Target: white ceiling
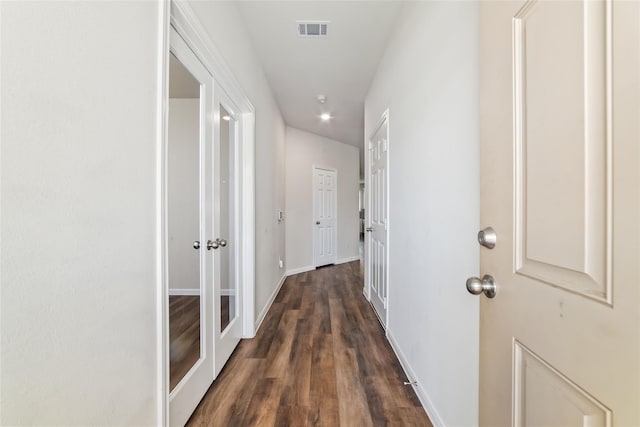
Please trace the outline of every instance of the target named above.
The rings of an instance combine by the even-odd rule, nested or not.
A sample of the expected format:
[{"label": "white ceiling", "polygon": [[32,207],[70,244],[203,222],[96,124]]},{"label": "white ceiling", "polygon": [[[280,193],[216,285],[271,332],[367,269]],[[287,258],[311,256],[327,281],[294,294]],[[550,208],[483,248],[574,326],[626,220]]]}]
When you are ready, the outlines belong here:
[{"label": "white ceiling", "polygon": [[[286,123],[291,126],[359,147],[363,146],[364,100],[369,87],[402,3],[398,1],[242,1],[237,3]],[[330,21],[327,38],[298,37],[296,20]],[[329,112],[334,118],[328,123],[321,122],[319,115],[323,112]],[[315,100],[318,94],[327,95],[327,101],[323,106]]]}]

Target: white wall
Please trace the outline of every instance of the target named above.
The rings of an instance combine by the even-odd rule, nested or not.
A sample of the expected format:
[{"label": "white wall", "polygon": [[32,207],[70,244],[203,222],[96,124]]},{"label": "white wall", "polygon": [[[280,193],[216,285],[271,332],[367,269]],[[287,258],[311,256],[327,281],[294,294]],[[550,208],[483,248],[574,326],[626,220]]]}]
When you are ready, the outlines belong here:
[{"label": "white wall", "polygon": [[157,103],[159,36],[159,2],[1,2],[1,180],[1,279],[0,425],[158,425],[159,387],[157,380],[157,307],[159,283],[156,274]]},{"label": "white wall", "polygon": [[193,242],[199,238],[199,202],[199,166],[200,100],[172,98],[169,102],[168,125],[167,181],[168,237],[168,269],[170,294],[184,294],[184,289],[199,293],[200,279],[200,269],[199,252],[193,249]]},{"label": "white wall", "polygon": [[313,166],[329,167],[337,170],[337,214],[338,218],[337,229],[338,236],[337,249],[337,262],[358,258],[359,223],[358,208],[359,174],[359,148],[287,126],[286,131],[286,210],[285,214],[286,234],[286,266],[288,273],[314,268],[312,226],[315,220],[313,216],[312,177]]},{"label": "white wall", "polygon": [[475,239],[479,222],[478,73],[478,5],[471,2],[414,2],[405,6],[368,94],[365,106],[365,136],[370,137],[385,108],[390,109],[390,234],[389,335],[419,385],[418,390],[434,423],[450,426],[478,425],[478,297],[468,294],[465,288],[466,279],[479,273],[479,250]]},{"label": "white wall", "polygon": [[255,313],[258,321],[263,314],[284,274],[284,270],[279,268],[278,259],[285,256],[285,225],[277,222],[277,210],[284,210],[285,200],[285,167],[284,163],[285,131],[284,122],[251,43],[240,15],[234,2],[222,1],[207,2],[197,1],[188,1],[190,5],[207,31],[210,37],[254,106],[256,111],[256,235],[256,266]]}]

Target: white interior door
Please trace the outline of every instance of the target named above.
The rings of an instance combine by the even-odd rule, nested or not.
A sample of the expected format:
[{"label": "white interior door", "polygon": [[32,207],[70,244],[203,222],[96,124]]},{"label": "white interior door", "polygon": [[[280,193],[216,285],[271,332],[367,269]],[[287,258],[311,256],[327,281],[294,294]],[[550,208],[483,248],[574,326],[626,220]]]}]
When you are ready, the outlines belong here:
[{"label": "white interior door", "polygon": [[239,133],[241,117],[237,114],[238,109],[220,86],[216,84],[214,114],[215,137],[213,186],[214,190],[214,221],[215,240],[209,244],[215,254],[214,283],[214,296],[215,376],[218,375],[242,337],[242,313],[243,305],[240,293],[238,264],[239,252],[239,226],[238,215],[240,211],[239,184]]},{"label": "white interior door", "polygon": [[386,114],[381,124],[370,140],[368,147],[369,166],[368,171],[368,225],[366,229],[367,242],[366,269],[369,286],[368,295],[373,306],[382,324],[386,329],[387,317],[388,271],[387,273],[388,247],[387,243],[388,237],[388,176],[387,172],[388,162],[388,122]]},{"label": "white interior door", "polygon": [[166,173],[166,263],[169,293],[168,297],[169,349],[169,421],[172,426],[183,426],[213,381],[213,350],[212,263],[212,257],[207,254],[204,243],[212,230],[212,222],[207,220],[212,214],[212,193],[208,178],[211,170],[212,134],[211,118],[213,113],[213,78],[176,32],[172,30],[170,35],[171,51],[170,59],[168,125]]},{"label": "white interior door", "polygon": [[315,167],[313,170],[313,198],[314,224],[313,228],[314,242],[314,258],[316,267],[335,263],[337,259],[337,184],[337,171]]},{"label": "white interior door", "polygon": [[498,237],[494,249],[481,248],[481,273],[493,276],[498,290],[493,300],[481,295],[480,426],[640,426],[640,141],[640,2],[593,1],[487,2],[480,3],[481,119],[481,225],[493,227]]}]

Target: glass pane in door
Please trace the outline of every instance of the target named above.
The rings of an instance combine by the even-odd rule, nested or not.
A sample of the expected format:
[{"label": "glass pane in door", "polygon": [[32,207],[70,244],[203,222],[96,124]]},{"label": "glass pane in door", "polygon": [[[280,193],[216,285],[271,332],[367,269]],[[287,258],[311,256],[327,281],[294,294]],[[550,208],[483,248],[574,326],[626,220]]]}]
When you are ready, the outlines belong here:
[{"label": "glass pane in door", "polygon": [[169,310],[170,360],[170,392],[174,388],[200,358],[201,354],[201,287],[201,256],[206,243],[201,242],[200,219],[200,84],[179,60],[171,53],[170,59],[167,171],[167,203]]},{"label": "glass pane in door", "polygon": [[224,331],[237,315],[237,305],[238,301],[237,286],[235,278],[235,265],[234,261],[235,241],[233,237],[234,200],[234,172],[236,121],[224,107],[220,104],[220,229],[221,238],[227,242],[226,247],[221,248],[220,269],[221,286],[220,299],[220,332]]}]

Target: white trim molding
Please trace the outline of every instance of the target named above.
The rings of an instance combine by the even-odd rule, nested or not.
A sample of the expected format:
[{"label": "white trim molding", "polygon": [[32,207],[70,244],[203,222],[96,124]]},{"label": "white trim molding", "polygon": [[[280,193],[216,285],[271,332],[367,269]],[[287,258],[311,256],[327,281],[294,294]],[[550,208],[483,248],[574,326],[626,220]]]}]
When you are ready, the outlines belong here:
[{"label": "white trim molding", "polygon": [[267,303],[257,317],[255,327],[255,331],[254,336],[259,329],[267,314],[285,281],[286,281],[287,275],[283,275],[274,291],[270,297]]},{"label": "white trim molding", "polygon": [[[435,427],[445,427],[445,424],[432,402],[426,391],[420,382],[418,382],[414,385],[414,389],[423,407],[429,418]],[[410,364],[404,354],[388,329],[387,330],[387,338],[399,361],[409,381],[417,381],[417,377]]]},{"label": "white trim molding", "polygon": [[169,296],[199,296],[200,294],[200,289],[196,288],[194,289],[169,289]]},{"label": "white trim molding", "polygon": [[301,267],[289,270],[287,270],[286,275],[287,277],[290,276],[310,271],[316,270],[316,266],[308,265],[310,266]]},{"label": "white trim molding", "polygon": [[354,256],[340,259],[336,261],[336,265],[360,260],[360,256],[358,255],[359,256]]}]

